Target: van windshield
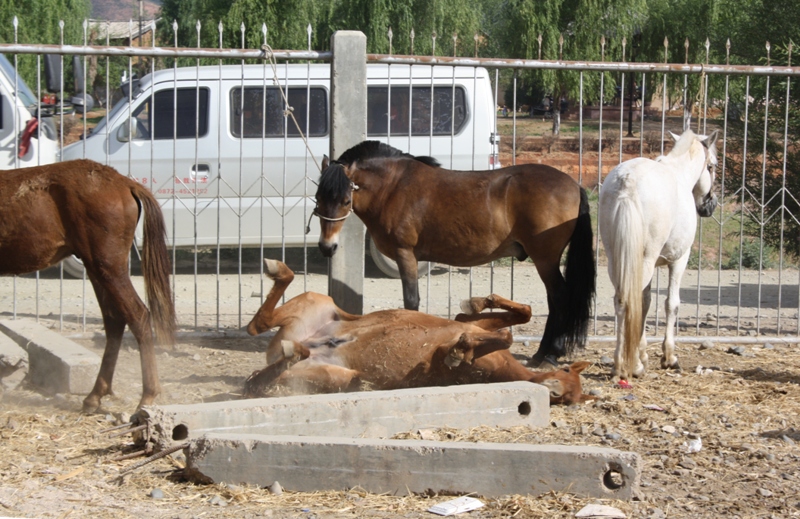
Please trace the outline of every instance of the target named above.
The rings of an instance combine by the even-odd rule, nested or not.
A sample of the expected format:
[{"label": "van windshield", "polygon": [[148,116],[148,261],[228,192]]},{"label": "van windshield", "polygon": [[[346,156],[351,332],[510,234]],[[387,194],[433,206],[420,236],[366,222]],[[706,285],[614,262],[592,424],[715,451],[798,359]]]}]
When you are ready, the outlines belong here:
[{"label": "van windshield", "polygon": [[0,54],[0,67],[8,78],[11,85],[15,85],[17,89],[17,94],[25,107],[29,107],[36,104],[36,97],[22,78],[17,76],[14,67],[3,54]]}]

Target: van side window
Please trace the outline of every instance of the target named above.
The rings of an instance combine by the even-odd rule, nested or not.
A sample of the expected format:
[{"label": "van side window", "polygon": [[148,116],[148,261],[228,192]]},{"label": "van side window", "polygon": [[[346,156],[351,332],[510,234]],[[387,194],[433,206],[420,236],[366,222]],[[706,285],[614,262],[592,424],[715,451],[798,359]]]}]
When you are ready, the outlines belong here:
[{"label": "van side window", "polygon": [[[185,139],[205,136],[208,132],[209,106],[209,89],[192,87],[175,89],[170,88],[156,92],[154,103],[152,96],[141,104],[133,114],[138,126],[138,140],[150,140],[150,131],[154,128],[154,139],[159,140],[178,138]],[[198,104],[198,91],[199,93],[199,107]],[[177,109],[175,102],[177,97]]]},{"label": "van side window", "polygon": [[[466,123],[467,115],[466,95],[463,87],[439,86],[433,88],[433,100],[431,94],[431,87],[413,87],[411,92],[412,102],[409,108],[409,88],[405,86],[392,86],[391,91],[391,136],[409,136],[409,115],[411,121],[410,126],[411,134],[420,136],[435,135],[448,135],[459,133]],[[369,86],[368,93],[367,135],[387,135],[388,108],[389,106],[388,87]],[[433,118],[431,119],[431,101],[433,101]]]},{"label": "van side window", "polygon": [[[292,119],[284,117],[284,103],[279,89],[274,87],[259,87],[244,87],[244,99],[242,99],[242,87],[231,89],[231,118],[230,125],[233,136],[241,138],[284,137],[284,127],[289,136],[299,136],[300,132]],[[292,112],[304,135],[311,136],[325,136],[328,132],[328,117],[327,90],[318,87],[310,89],[310,102],[306,102],[308,91],[306,87],[288,88],[288,105],[293,108]],[[308,129],[306,126],[308,113]]]}]

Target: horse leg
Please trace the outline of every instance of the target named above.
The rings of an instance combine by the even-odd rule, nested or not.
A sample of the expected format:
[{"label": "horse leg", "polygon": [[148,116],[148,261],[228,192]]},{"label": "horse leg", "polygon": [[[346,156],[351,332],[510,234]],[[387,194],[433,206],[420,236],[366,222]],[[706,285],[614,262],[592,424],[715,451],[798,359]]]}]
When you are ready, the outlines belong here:
[{"label": "horse leg", "polygon": [[499,350],[507,350],[512,343],[512,336],[509,329],[496,331],[486,332],[465,332],[461,334],[458,340],[449,350],[444,360],[445,364],[450,368],[454,368],[458,366],[462,363],[472,364],[475,360]]},{"label": "horse leg", "polygon": [[[462,312],[455,317],[455,321],[469,323],[488,331],[493,331],[514,325],[528,323],[531,317],[531,311],[530,306],[515,302],[494,294],[487,297],[475,297],[462,301],[461,306]],[[480,313],[487,308],[507,310],[504,312],[498,312],[484,314]]]},{"label": "horse leg", "polygon": [[404,304],[404,308],[410,310],[418,310],[420,300],[418,282],[418,262],[411,249],[398,249],[396,256],[396,261],[401,278],[403,291]]},{"label": "horse leg", "polygon": [[529,367],[537,368],[546,361],[553,365],[557,365],[556,360],[566,354],[565,343],[565,333],[562,316],[567,312],[564,306],[567,302],[566,283],[560,271],[558,262],[553,263],[540,261],[535,264],[546,289],[548,306],[548,314],[542,339],[538,350],[528,362]]},{"label": "horse leg", "polygon": [[100,305],[106,334],[106,342],[99,372],[93,389],[83,402],[83,412],[89,414],[94,413],[99,409],[102,397],[113,394],[112,387],[113,378],[123,335],[126,324],[119,316],[118,310],[110,306],[102,288],[94,287]]},{"label": "horse leg", "polygon": [[[642,295],[642,332],[639,350],[639,362],[633,376],[642,376],[647,367],[649,358],[647,351],[646,326],[646,319],[651,303],[651,291],[652,279],[644,289]],[[641,371],[639,370],[639,366],[641,366]]]},{"label": "horse leg", "polygon": [[665,302],[666,322],[665,338],[662,347],[662,352],[661,365],[662,369],[674,368],[680,369],[677,356],[675,354],[675,328],[680,301],[679,291],[683,273],[687,265],[691,248],[683,256],[673,263],[669,265],[669,278],[667,298]]},{"label": "horse leg", "polygon": [[114,370],[118,356],[122,333],[125,323],[129,326],[139,346],[143,388],[141,400],[137,408],[151,404],[160,393],[160,389],[149,312],[135,290],[127,273],[127,257],[120,259],[118,268],[98,269],[91,263],[85,263],[88,275],[93,286],[104,316],[104,322],[107,328],[107,342],[97,379],[94,388],[84,401],[84,412],[93,412],[99,407],[101,398],[110,392]]},{"label": "horse leg", "polygon": [[268,330],[276,325],[274,317],[275,307],[287,288],[294,278],[294,273],[283,263],[279,261],[265,258],[264,262],[266,275],[273,280],[273,285],[264,302],[247,326],[247,330],[249,334],[255,336]]},{"label": "horse leg", "polygon": [[308,365],[304,362],[296,365],[282,373],[274,382],[275,387],[284,387],[294,393],[332,393],[352,391],[358,389],[361,381],[361,375],[359,371],[340,366],[324,364],[316,364]]}]

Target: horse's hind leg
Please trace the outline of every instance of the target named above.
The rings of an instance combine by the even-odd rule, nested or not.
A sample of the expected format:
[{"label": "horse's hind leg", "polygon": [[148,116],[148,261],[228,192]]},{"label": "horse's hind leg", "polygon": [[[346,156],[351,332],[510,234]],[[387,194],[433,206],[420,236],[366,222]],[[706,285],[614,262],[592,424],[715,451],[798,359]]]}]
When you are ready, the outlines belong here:
[{"label": "horse's hind leg", "polygon": [[558,262],[553,263],[533,260],[546,289],[548,306],[548,314],[542,339],[539,348],[529,362],[529,366],[536,368],[546,361],[556,366],[556,359],[567,354],[565,343],[565,330],[562,316],[569,310],[565,308],[567,302],[566,283],[560,271]]},{"label": "horse's hind leg", "polygon": [[662,347],[662,352],[661,365],[662,369],[675,368],[680,369],[677,356],[675,354],[675,328],[680,301],[679,293],[682,276],[688,262],[689,255],[692,250],[688,250],[682,257],[675,262],[669,265],[669,278],[667,298],[665,302],[666,320],[665,338]]},{"label": "horse's hind leg", "polygon": [[[456,321],[470,323],[490,332],[506,327],[529,322],[531,317],[531,311],[530,306],[515,302],[494,294],[487,297],[475,297],[462,301],[461,306],[462,312],[455,317]],[[506,312],[480,313],[487,308],[492,309],[502,309]]]},{"label": "horse's hind leg", "polygon": [[498,330],[500,331],[482,332],[468,332],[462,333],[457,342],[449,350],[444,360],[445,364],[449,367],[453,368],[458,366],[462,363],[472,364],[477,359],[499,350],[507,350],[512,343],[512,336],[510,330]]},{"label": "horse's hind leg", "polygon": [[84,401],[83,406],[84,412],[94,412],[99,408],[102,397],[111,393],[112,381],[121,343],[122,335],[126,324],[129,326],[139,346],[141,363],[143,390],[141,399],[138,407],[151,404],[160,392],[153,341],[148,310],[137,294],[127,273],[127,258],[121,258],[119,268],[113,269],[117,273],[111,274],[105,270],[96,275],[96,267],[87,263],[87,271],[102,311],[107,340],[100,369],[94,388]]}]

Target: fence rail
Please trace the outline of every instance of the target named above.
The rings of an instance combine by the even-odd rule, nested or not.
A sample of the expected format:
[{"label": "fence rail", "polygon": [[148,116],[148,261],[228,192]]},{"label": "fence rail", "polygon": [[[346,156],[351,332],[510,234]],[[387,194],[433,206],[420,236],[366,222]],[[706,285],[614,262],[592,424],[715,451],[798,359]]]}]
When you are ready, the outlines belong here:
[{"label": "fence rail", "polygon": [[[686,108],[699,104],[700,130],[719,127],[723,135],[719,176],[720,207],[714,217],[701,223],[693,257],[697,260],[684,280],[680,341],[764,342],[775,341],[797,342],[800,333],[798,279],[793,257],[782,246],[772,251],[764,232],[778,219],[780,233],[800,217],[793,206],[800,197],[789,181],[793,174],[785,159],[793,148],[788,132],[791,103],[790,80],[800,74],[800,67],[784,66],[567,61],[367,54],[367,62],[390,66],[394,70],[418,66],[479,67],[489,69],[497,105],[501,106],[500,84],[508,85],[512,109],[508,119],[495,114],[495,124],[502,136],[500,156],[506,163],[531,160],[558,161],[588,188],[596,192],[609,168],[633,156],[654,156],[663,153],[667,130],[680,131],[686,121]],[[223,267],[222,246],[210,247],[216,265],[206,275],[195,246],[188,275],[183,268],[176,268],[175,292],[182,326],[188,331],[218,333],[240,327],[258,305],[265,289],[259,266],[242,265],[241,245],[232,274]],[[533,266],[512,261],[507,266],[499,264],[468,270],[437,267],[423,279],[420,293],[428,296],[421,309],[448,316],[461,298],[495,291],[534,305],[534,316],[542,323],[547,310]],[[87,332],[102,322],[87,284],[46,273],[32,278],[16,278],[3,284],[0,311],[58,320],[60,328],[75,332]],[[234,49],[44,45],[0,43],[0,53],[121,58],[139,58],[181,58],[253,61],[330,61],[333,53],[308,50]],[[579,75],[580,95],[571,102],[579,107],[570,127],[575,138],[549,136],[533,112],[519,113],[517,74],[530,70],[568,71]],[[614,314],[609,285],[600,283],[591,340],[602,342],[614,340]],[[324,267],[309,264],[309,247],[303,247],[302,290],[326,291]],[[365,290],[366,310],[401,305],[400,281],[391,292]],[[645,88],[641,107],[623,106],[632,76],[656,89],[657,99]],[[608,104],[603,79],[608,74],[620,75],[619,106]],[[542,140],[557,148],[575,140],[576,147],[556,156],[539,147],[533,154],[528,150]],[[766,142],[771,138],[782,145],[782,163],[768,162]],[[653,305],[648,321],[650,335],[657,335],[663,320],[658,304]],[[587,74],[600,74],[599,90],[587,97],[583,82]],[[518,332],[518,340],[538,340],[540,324]],[[657,302],[664,296],[666,279],[661,273],[654,282]],[[607,277],[603,266],[602,244],[597,240],[598,281]],[[688,79],[692,75],[702,79],[694,100],[689,95]],[[784,181],[776,193],[766,191],[766,182],[776,175]],[[666,79],[678,80],[684,78],[683,92],[670,92]],[[597,99],[599,116],[584,113],[588,98]],[[757,111],[763,128],[757,141],[752,119]],[[718,81],[716,91],[725,93],[709,99],[709,81]],[[52,292],[51,284],[58,284],[56,300],[39,294]],[[198,288],[211,275],[212,292]],[[386,139],[395,146],[404,140],[389,134]],[[752,98],[756,81],[764,97]],[[287,210],[272,207],[277,217],[284,218]],[[767,267],[769,255],[773,255],[778,267]],[[633,139],[625,137],[625,116]],[[316,173],[305,172],[304,179],[313,182]],[[741,118],[731,122],[734,105]],[[268,207],[265,196],[253,202]],[[728,250],[731,235],[737,248]],[[654,146],[647,144],[648,135],[653,134]],[[285,247],[279,252],[283,260],[288,255]],[[227,123],[220,113],[217,125]],[[638,113],[637,126],[630,124]],[[730,99],[734,89],[739,99]],[[391,93],[386,112],[391,111]],[[648,98],[654,105],[643,106]]]}]

